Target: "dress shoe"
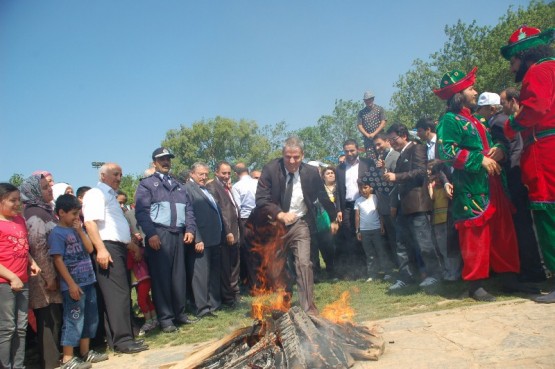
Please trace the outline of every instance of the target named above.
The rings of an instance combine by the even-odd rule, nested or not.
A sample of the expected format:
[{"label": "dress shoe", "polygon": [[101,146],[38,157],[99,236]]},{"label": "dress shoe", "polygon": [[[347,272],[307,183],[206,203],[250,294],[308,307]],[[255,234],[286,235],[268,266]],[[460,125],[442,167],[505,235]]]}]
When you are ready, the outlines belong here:
[{"label": "dress shoe", "polygon": [[487,292],[484,288],[480,287],[474,291],[469,293],[469,296],[475,300],[481,302],[491,302],[496,301],[496,297],[492,295]]},{"label": "dress shoe", "polygon": [[210,311],[207,312],[202,314],[198,316],[199,319],[212,318],[217,318],[217,315],[214,313]]},{"label": "dress shoe", "polygon": [[538,296],[532,299],[534,301],[538,303],[555,303],[555,291],[553,291],[545,295]]},{"label": "dress shoe", "polygon": [[140,345],[134,342],[126,346],[119,348],[115,348],[115,351],[119,353],[128,354],[132,354],[148,350],[148,346],[146,345]]},{"label": "dress shoe", "polygon": [[199,319],[195,317],[187,317],[187,316],[178,320],[179,325],[180,324],[185,324],[183,325],[189,324],[193,324],[199,321]]}]

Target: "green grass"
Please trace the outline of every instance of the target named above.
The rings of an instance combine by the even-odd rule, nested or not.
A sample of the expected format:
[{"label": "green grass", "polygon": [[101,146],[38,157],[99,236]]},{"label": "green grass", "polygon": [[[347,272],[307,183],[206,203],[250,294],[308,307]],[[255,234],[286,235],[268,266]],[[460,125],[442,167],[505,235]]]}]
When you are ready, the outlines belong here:
[{"label": "green grass", "polygon": [[[355,321],[361,322],[454,308],[482,304],[468,298],[466,286],[463,282],[444,282],[433,291],[425,292],[415,286],[411,286],[401,295],[387,294],[388,283],[380,282],[366,282],[361,280],[355,281],[324,282],[316,284],[315,289],[316,304],[320,310],[326,305],[337,300],[343,291],[350,291],[350,305],[356,312]],[[218,318],[204,319],[192,325],[181,326],[178,333],[172,334],[163,334],[157,329],[145,336],[147,343],[153,348],[171,345],[191,344],[220,338],[238,328],[252,325],[253,320],[250,316],[251,297],[243,297],[243,301],[233,310],[223,310],[217,311]],[[498,301],[509,300],[519,296],[501,293],[497,280],[487,281],[486,289],[495,295]],[[295,293],[293,299],[293,304],[297,304],[297,298]]]}]

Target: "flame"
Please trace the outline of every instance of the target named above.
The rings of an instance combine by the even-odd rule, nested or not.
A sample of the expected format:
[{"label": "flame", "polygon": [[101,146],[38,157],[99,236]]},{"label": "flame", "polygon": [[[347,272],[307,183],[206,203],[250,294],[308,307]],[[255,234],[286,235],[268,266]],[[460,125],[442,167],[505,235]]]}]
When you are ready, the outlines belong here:
[{"label": "flame", "polygon": [[349,304],[350,294],[348,291],[344,291],[338,300],[328,305],[322,310],[320,315],[327,320],[334,323],[338,324],[353,323],[353,319],[355,315],[355,311]]},{"label": "flame", "polygon": [[250,241],[252,247],[251,251],[255,253],[260,257],[259,264],[257,271],[257,286],[251,290],[251,294],[255,297],[252,304],[252,318],[263,321],[265,316],[276,310],[281,311],[289,311],[291,296],[285,289],[286,285],[285,270],[285,264],[287,256],[283,241],[283,236],[285,233],[285,228],[281,223],[269,222],[262,221],[255,225],[247,225],[250,229],[253,238]]}]

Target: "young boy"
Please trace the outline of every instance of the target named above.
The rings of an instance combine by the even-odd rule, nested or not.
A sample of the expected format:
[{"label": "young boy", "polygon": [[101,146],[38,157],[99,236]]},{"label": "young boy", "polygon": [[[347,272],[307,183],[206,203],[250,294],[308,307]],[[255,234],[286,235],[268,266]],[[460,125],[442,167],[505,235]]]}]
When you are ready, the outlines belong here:
[{"label": "young boy", "polygon": [[[51,256],[60,277],[60,286],[63,297],[63,321],[61,341],[63,348],[63,356],[60,369],[89,369],[92,363],[108,360],[108,356],[89,349],[90,337],[94,337],[98,324],[97,302],[94,284],[96,280],[91,260],[89,255],[93,250],[93,245],[83,230],[79,216],[81,208],[81,204],[75,196],[66,194],[61,196],[56,200],[55,211],[59,219],[59,223],[51,232],[48,238]],[[74,349],[78,345],[80,349],[81,358],[74,356]]]},{"label": "young boy", "polygon": [[354,208],[355,210],[355,226],[358,240],[362,242],[363,249],[366,255],[368,276],[367,283],[376,278],[380,272],[384,272],[384,280],[392,280],[393,264],[389,257],[383,237],[384,230],[382,222],[377,209],[377,196],[373,193],[373,189],[368,182],[359,179],[358,183],[361,196],[355,202]]}]

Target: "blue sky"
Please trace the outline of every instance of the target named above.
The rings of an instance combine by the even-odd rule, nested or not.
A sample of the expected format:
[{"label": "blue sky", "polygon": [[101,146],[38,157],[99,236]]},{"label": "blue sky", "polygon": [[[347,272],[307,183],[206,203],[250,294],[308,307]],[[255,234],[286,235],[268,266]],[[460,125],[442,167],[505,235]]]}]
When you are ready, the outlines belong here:
[{"label": "blue sky", "polygon": [[320,116],[331,113],[336,99],[360,100],[365,90],[375,91],[377,103],[387,108],[398,77],[409,70],[414,59],[425,59],[445,43],[444,26],[455,24],[459,19],[466,23],[476,20],[479,25],[495,25],[510,6],[527,6],[528,1],[512,0],[450,2],[442,0],[354,1],[281,1],[229,0],[225,1],[83,0],[0,0],[0,136],[1,140],[0,181],[6,181],[14,172],[27,176],[37,168],[52,171],[55,181],[66,181],[75,187],[97,183],[97,171],[90,166],[92,161],[115,161],[122,165],[124,173],[140,174],[149,165],[151,152],[159,146],[168,130],[218,116],[253,120],[262,125],[285,121],[291,130],[315,124]]}]

